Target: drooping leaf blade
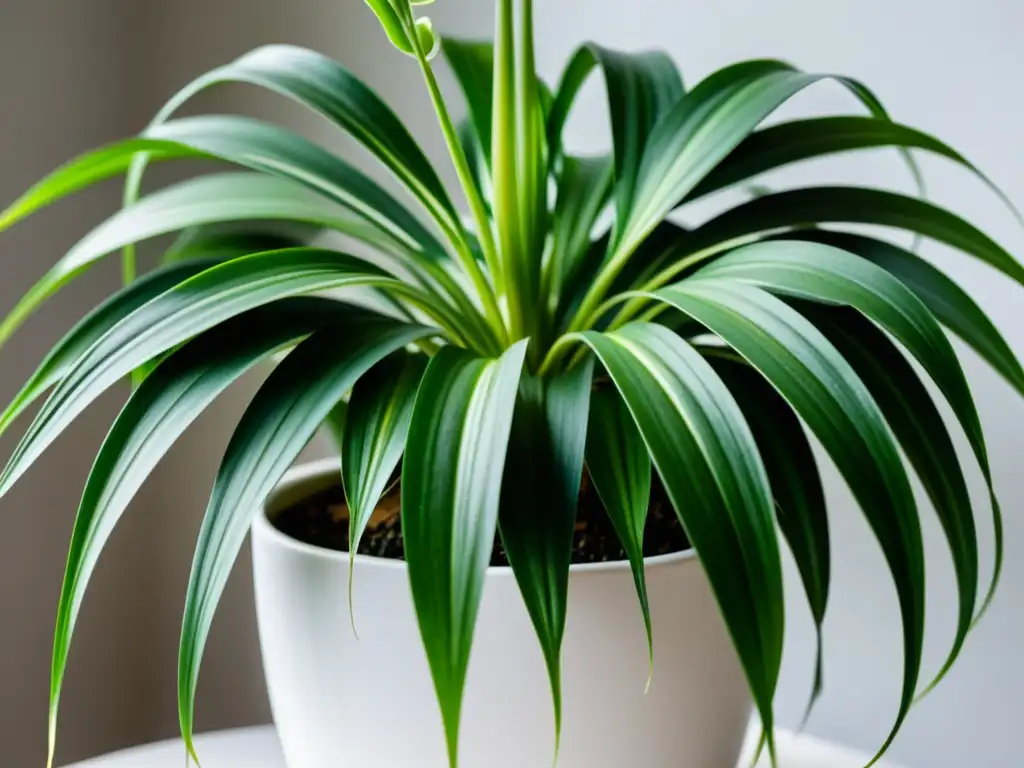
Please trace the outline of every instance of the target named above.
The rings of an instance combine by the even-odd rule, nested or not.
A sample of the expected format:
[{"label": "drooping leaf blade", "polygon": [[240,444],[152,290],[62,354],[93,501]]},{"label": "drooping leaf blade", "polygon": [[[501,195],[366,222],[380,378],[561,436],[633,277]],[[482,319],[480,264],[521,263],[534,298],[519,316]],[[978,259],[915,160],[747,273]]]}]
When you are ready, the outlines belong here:
[{"label": "drooping leaf blade", "polygon": [[732,396],[707,362],[691,346],[664,327],[648,324],[632,324],[612,333],[587,332],[581,337],[599,358],[627,404],[689,540],[700,557],[739,656],[764,727],[770,752],[774,755],[772,702],[780,670],[784,629],[782,575],[768,480],[753,438]]},{"label": "drooping leaf blade", "polygon": [[653,674],[653,638],[644,562],[644,535],[651,495],[652,466],[647,447],[621,395],[611,388],[598,388],[591,396],[590,422],[586,448],[586,464],[590,479],[609,517],[630,563],[647,635],[649,655],[648,688]]},{"label": "drooping leaf blade", "polygon": [[299,249],[258,254],[228,262],[207,270],[164,293],[121,320],[81,356],[37,414],[0,476],[1,497],[78,414],[104,391],[132,371],[193,337],[243,312],[283,298],[357,285],[390,285],[393,281],[377,268],[355,257],[319,249]]},{"label": "drooping leaf blade", "polygon": [[458,735],[465,678],[486,567],[489,563],[496,531],[502,479],[515,402],[527,341],[516,343],[498,360],[482,359],[450,346],[443,349],[429,363],[416,399],[402,469],[402,529],[414,603],[443,718],[451,766],[457,766]]},{"label": "drooping leaf blade", "polygon": [[[166,121],[186,103],[199,93],[218,84],[241,83],[261,87],[291,99],[319,113],[351,135],[411,190],[431,212],[451,222],[457,220],[457,214],[436,172],[407,129],[390,108],[368,87],[337,62],[312,50],[288,45],[270,45],[258,48],[225,65],[200,76],[184,88],[161,109],[151,127]],[[134,167],[129,183],[128,198],[134,198],[145,167],[144,159]]]},{"label": "drooping leaf blade", "polygon": [[794,557],[816,628],[817,649],[811,695],[803,718],[805,723],[823,688],[823,624],[828,602],[831,575],[829,530],[823,486],[809,441],[793,409],[761,375],[744,363],[732,359],[712,348],[703,351],[736,400],[751,429],[766,469],[772,491],[777,521]]},{"label": "drooping leaf blade", "polygon": [[230,173],[202,177],[166,188],[117,213],[87,235],[52,267],[22,298],[0,324],[0,343],[4,342],[38,307],[72,279],[86,270],[98,260],[122,247],[145,239],[199,225],[228,221],[251,220],[290,220],[323,225],[356,235],[363,240],[380,241],[377,231],[334,203],[296,183],[262,174],[246,173]]},{"label": "drooping leaf blade", "polygon": [[194,339],[161,363],[132,395],[114,423],[97,456],[87,482],[73,530],[65,577],[58,607],[51,673],[49,735],[50,765],[55,744],[58,705],[73,631],[91,575],[102,551],[127,506],[151,472],[181,434],[232,382],[276,349],[324,327],[350,319],[358,321],[367,313],[334,301],[314,298],[286,299],[243,314]]},{"label": "drooping leaf blade", "polygon": [[390,484],[403,453],[411,419],[414,400],[427,363],[425,355],[408,353],[403,351],[383,360],[372,368],[356,385],[346,406],[340,442],[343,487],[349,512],[349,550],[350,556],[349,603],[355,627],[352,589],[354,558],[362,536],[378,503]]},{"label": "drooping leaf blade", "polygon": [[4,432],[19,416],[47,390],[63,379],[82,355],[122,319],[155,297],[213,265],[214,261],[204,260],[180,264],[152,272],[102,303],[78,323],[54,346],[0,416],[0,433]]},{"label": "drooping leaf blade", "polygon": [[858,150],[886,147],[924,150],[944,157],[968,169],[996,194],[1020,222],[1021,214],[1004,193],[974,165],[946,143],[917,129],[875,116],[832,116],[791,121],[768,127],[750,134],[685,197],[687,202],[786,165],[827,155]]},{"label": "drooping leaf blade", "polygon": [[572,370],[547,380],[525,375],[520,382],[506,458],[499,513],[501,541],[540,642],[548,672],[554,707],[557,758],[562,719],[561,650],[567,611],[569,571],[587,435],[593,365],[590,360]]},{"label": "drooping leaf blade", "polygon": [[903,630],[904,671],[900,706],[893,728],[879,754],[885,751],[894,739],[912,703],[920,669],[923,647],[925,587],[923,544],[920,523],[911,487],[894,441],[877,404],[849,364],[814,326],[783,302],[760,289],[740,284],[707,278],[687,280],[657,292],[656,297],[697,319],[728,343],[779,391],[822,443],[846,481],[879,542],[895,584],[900,606]]},{"label": "drooping leaf blade", "polygon": [[855,370],[878,404],[934,507],[949,545],[956,576],[959,610],[955,639],[945,662],[928,689],[944,677],[960,653],[972,623],[978,591],[978,548],[971,501],[963,471],[947,428],[928,391],[911,365],[888,336],[859,314],[843,309],[802,304],[797,307],[831,342]]},{"label": "drooping leaf blade", "polygon": [[746,238],[810,224],[868,224],[903,229],[938,241],[971,255],[999,270],[1019,283],[1024,284],[1024,267],[1004,248],[983,232],[953,213],[928,202],[883,190],[854,187],[828,186],[788,190],[759,197],[727,211],[692,231],[690,240],[677,255],[681,257],[726,247],[728,243],[740,244]]},{"label": "drooping leaf blade", "polygon": [[678,103],[684,92],[681,76],[669,57],[660,52],[624,53],[610,50],[594,44],[585,44],[577,50],[564,70],[548,120],[548,142],[552,148],[552,157],[560,156],[561,139],[565,124],[579,91],[595,69],[600,68],[604,76],[613,137],[616,186],[616,203],[620,224],[631,203],[644,151],[654,127],[662,117]]},{"label": "drooping leaf blade", "polygon": [[187,590],[179,657],[178,688],[179,717],[182,735],[190,755],[198,762],[193,742],[194,702],[201,660],[212,619],[229,574],[252,521],[262,507],[263,502],[339,400],[371,366],[384,357],[427,333],[427,329],[371,316],[362,322],[350,322],[318,332],[296,347],[271,374],[248,407],[232,437],[219,470],[201,530]]},{"label": "drooping leaf blade", "polygon": [[819,229],[811,231],[792,233],[789,237],[828,244],[846,250],[870,261],[888,271],[913,290],[940,322],[955,333],[970,346],[1019,392],[1024,394],[1024,370],[1013,351],[990,319],[977,303],[955,282],[935,266],[913,253],[888,242],[858,234]]},{"label": "drooping leaf blade", "polygon": [[393,238],[435,260],[444,255],[443,247],[424,225],[397,200],[369,177],[341,158],[298,134],[273,124],[247,117],[215,115],[182,118],[155,125],[145,132],[145,136],[167,140],[247,168],[299,182],[351,210]]},{"label": "drooping leaf blade", "polygon": [[[940,389],[965,433],[988,485],[996,532],[1002,530],[1000,505],[996,496],[983,432],[971,392],[954,351],[938,322],[915,293],[884,269],[848,252],[821,243],[778,240],[752,245],[728,254],[700,271],[698,275],[746,282],[797,298],[849,305],[855,308],[894,336],[916,359]],[[951,654],[940,675],[944,675],[958,654],[969,626],[977,587],[977,551],[972,505],[954,497],[944,505],[944,514],[959,519],[944,525],[948,536],[960,538],[950,541],[959,581],[966,584],[966,593],[962,593],[960,624]],[[961,475],[959,465],[955,462],[941,470],[944,474]],[[998,533],[996,562],[1001,564],[1001,537]],[[998,581],[998,567],[993,582]]]},{"label": "drooping leaf blade", "polygon": [[[773,112],[801,91],[823,80],[834,80],[847,88],[879,119],[888,120],[888,116],[878,99],[862,84],[850,78],[805,73],[778,62],[753,61],[730,66],[711,75],[695,87],[661,122],[645,153],[637,184],[638,192],[619,244],[623,253],[631,253],[647,234],[691,193],[694,188]],[[920,176],[913,158],[907,152],[905,156],[918,181]]]}]

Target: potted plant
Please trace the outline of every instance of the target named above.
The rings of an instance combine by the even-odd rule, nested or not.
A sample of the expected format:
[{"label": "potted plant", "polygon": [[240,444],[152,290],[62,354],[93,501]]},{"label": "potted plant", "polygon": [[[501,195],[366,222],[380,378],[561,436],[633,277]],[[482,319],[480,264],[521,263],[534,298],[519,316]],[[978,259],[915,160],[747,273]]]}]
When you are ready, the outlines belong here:
[{"label": "potted plant", "polygon": [[[922,199],[876,189],[830,186],[761,193],[691,227],[670,220],[689,203],[793,162],[851,150],[896,147],[920,182],[911,149],[942,155],[991,183],[958,153],[934,137],[893,121],[864,84],[837,77],[868,112],[763,125],[777,107],[821,78],[774,60],[741,61],[687,88],[669,57],[582,46],[552,88],[535,74],[531,0],[498,0],[495,42],[442,40],[411,0],[367,0],[390,40],[423,74],[468,207],[465,217],[403,124],[376,95],[339,64],[312,51],[286,46],[262,47],[197,79],[172,99],[140,135],[83,155],[41,181],[0,216],[1,229],[88,185],[126,172],[125,206],[76,244],[0,323],[1,342],[52,295],[108,254],[121,250],[126,284],[56,345],[0,418],[1,431],[51,389],[0,478],[3,494],[92,400],[127,375],[133,391],[96,458],[76,519],[55,631],[50,718],[51,763],[61,685],[72,631],[93,566],[133,494],[176,438],[231,382],[265,359],[277,363],[239,423],[217,477],[196,550],[183,619],[178,689],[181,733],[192,757],[193,703],[204,642],[227,575],[248,532],[253,531],[258,614],[271,702],[291,768],[340,766],[543,765],[557,753],[562,768],[638,765],[701,768],[734,764],[753,703],[773,757],[772,708],[784,638],[780,535],[792,550],[820,636],[814,697],[821,688],[820,632],[828,601],[830,544],[824,499],[808,433],[835,462],[877,536],[900,601],[905,661],[900,708],[885,751],[918,695],[944,676],[995,591],[1001,560],[1001,519],[975,404],[944,327],[961,338],[1022,393],[1024,370],[985,313],[955,282],[913,252],[849,225],[882,225],[946,243],[1024,283],[1024,270],[1004,248],[963,219]],[[223,82],[258,85],[309,106],[359,142],[407,192],[402,201],[338,156],[283,128],[240,116],[174,117],[195,94]],[[919,517],[900,450],[930,496],[950,547],[958,591],[959,625],[946,661],[933,679],[921,677],[925,581]],[[953,444],[920,369],[958,420],[989,485],[997,553],[995,574],[980,579],[975,515]],[[580,86],[599,70],[606,88],[614,145],[607,156],[574,156],[561,137]],[[147,163],[195,156],[240,166],[139,195]],[[454,123],[430,62],[440,49],[464,91],[469,117]],[[323,424],[337,436],[342,461],[288,468]],[[137,277],[134,244],[166,233],[180,233],[160,268]],[[310,241],[324,232],[341,233],[364,258]]]}]

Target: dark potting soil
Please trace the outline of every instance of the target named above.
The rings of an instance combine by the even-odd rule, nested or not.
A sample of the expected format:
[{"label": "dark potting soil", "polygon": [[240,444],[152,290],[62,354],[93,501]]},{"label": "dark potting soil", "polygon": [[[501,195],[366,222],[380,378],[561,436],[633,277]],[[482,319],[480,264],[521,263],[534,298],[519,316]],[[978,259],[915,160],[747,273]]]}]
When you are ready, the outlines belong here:
[{"label": "dark potting soil", "polygon": [[[344,552],[348,551],[348,514],[341,486],[332,486],[279,513],[273,522],[278,530],[299,541],[324,548]],[[584,476],[578,508],[572,555],[572,563],[590,563],[616,561],[627,559],[613,527],[591,483]],[[648,557],[678,552],[688,549],[690,545],[659,480],[655,474],[644,540],[644,555]],[[400,490],[396,486],[382,499],[359,545],[358,554],[395,559],[405,559],[399,511]],[[508,561],[497,537],[490,565],[507,567]]]}]

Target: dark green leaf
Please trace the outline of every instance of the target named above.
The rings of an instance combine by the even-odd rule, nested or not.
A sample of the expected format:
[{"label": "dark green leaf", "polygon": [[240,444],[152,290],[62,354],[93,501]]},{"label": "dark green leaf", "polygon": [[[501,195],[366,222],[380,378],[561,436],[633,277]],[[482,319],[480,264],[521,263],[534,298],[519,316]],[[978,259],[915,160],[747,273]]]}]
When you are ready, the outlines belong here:
[{"label": "dark green leaf", "polygon": [[514,408],[527,342],[522,340],[497,360],[482,359],[454,347],[443,348],[430,362],[417,395],[402,468],[402,527],[413,599],[442,714],[451,766],[457,765],[458,736],[465,678],[485,573],[490,560],[496,530],[503,471]]},{"label": "dark green leaf", "polygon": [[1020,221],[1021,214],[1003,192],[962,155],[940,140],[913,128],[877,117],[855,116],[835,116],[792,121],[769,127],[751,134],[741,143],[687,195],[686,202],[763,173],[795,162],[847,151],[891,146],[906,149],[922,149],[945,157],[967,168],[986,184],[1010,209]]},{"label": "dark green leaf", "polygon": [[354,557],[363,533],[378,503],[391,482],[403,453],[411,419],[414,400],[427,363],[425,355],[408,353],[403,351],[383,360],[362,377],[354,388],[348,403],[341,436],[342,477],[349,514],[349,549],[350,555],[349,602],[355,626],[352,592]]},{"label": "dark green leaf", "polygon": [[347,162],[298,134],[272,124],[246,117],[217,115],[184,118],[152,126],[144,134],[149,137],[167,140],[250,169],[298,182],[344,206],[409,248],[416,249],[433,258],[444,254],[443,246],[406,208],[374,181]]},{"label": "dark green leaf", "polygon": [[910,364],[888,336],[859,314],[843,309],[800,305],[799,309],[824,333],[855,370],[874,398],[931,500],[949,544],[956,576],[959,604],[957,631],[952,649],[935,682],[943,677],[958,656],[971,625],[978,591],[978,548],[972,506],[962,468],[946,426],[928,391]]},{"label": "dark green leaf", "polygon": [[[808,87],[825,79],[832,79],[845,86],[861,100],[877,118],[889,119],[882,105],[862,84],[849,78],[807,74],[779,62],[753,61],[730,66],[711,75],[694,88],[661,122],[651,140],[638,176],[636,199],[618,242],[622,253],[631,253],[647,234],[690,194],[694,188],[772,113],[791,98]],[[917,179],[920,173],[908,152],[906,156]]]},{"label": "dark green leaf", "polygon": [[549,263],[546,268],[549,275],[546,294],[549,301],[557,301],[565,284],[571,283],[592,245],[592,234],[599,218],[606,208],[611,194],[613,177],[611,160],[607,156],[591,157],[566,156],[558,179],[557,194],[552,225],[552,249]]},{"label": "dark green leaf", "polygon": [[108,299],[91,312],[54,346],[36,370],[0,416],[0,433],[4,432],[8,426],[48,389],[62,380],[82,355],[122,319],[155,297],[213,265],[216,261],[204,260],[171,266],[151,273]]},{"label": "dark green leaf", "polygon": [[[409,132],[389,107],[370,89],[336,61],[308,49],[285,45],[271,45],[258,48],[227,64],[199,77],[179,92],[160,112],[151,127],[167,120],[182,106],[200,92],[217,84],[242,83],[258,86],[292,99],[321,114],[350,134],[402,181],[434,213],[455,222],[457,214],[437,174]],[[141,163],[135,167],[129,187],[129,197],[137,189],[145,164]]]},{"label": "dark green leaf", "polygon": [[634,323],[608,335],[590,331],[582,335],[613,379],[633,417],[689,540],[699,555],[745,671],[774,758],[772,703],[780,669],[784,628],[782,575],[768,480],[752,436],[731,394],[709,365],[691,346],[662,326]]},{"label": "dark green leaf", "polygon": [[608,106],[612,126],[616,181],[616,198],[620,224],[631,202],[641,162],[648,139],[656,123],[677,103],[684,93],[682,80],[678,71],[669,57],[659,51],[629,54],[609,50],[595,44],[587,44],[578,49],[564,71],[548,121],[548,141],[554,157],[561,144],[562,133],[572,107],[581,88],[595,68],[600,67],[605,78]]},{"label": "dark green leaf", "polygon": [[656,293],[657,298],[696,318],[733,347],[779,391],[822,443],[853,492],[881,546],[897,590],[903,624],[904,672],[900,708],[893,728],[879,754],[890,746],[912,703],[920,671],[924,630],[925,582],[922,535],[914,497],[897,448],[880,409],[854,370],[816,328],[782,301],[757,288],[708,278],[688,280]]},{"label": "dark green leaf", "polygon": [[890,243],[862,235],[818,229],[786,236],[828,244],[851,252],[876,264],[891,273],[916,293],[936,318],[966,342],[1019,392],[1024,395],[1024,371],[1012,350],[984,311],[962,288],[940,270],[917,255]]},{"label": "dark green leaf", "polygon": [[291,352],[268,378],[247,409],[233,435],[220,468],[201,529],[187,591],[179,658],[178,693],[180,725],[188,752],[198,763],[192,739],[195,695],[202,654],[215,610],[234,562],[254,517],[258,514],[265,499],[343,395],[374,363],[424,334],[425,329],[368,315],[365,319],[317,332]]},{"label": "dark green leaf", "polygon": [[330,300],[313,298],[286,299],[240,315],[191,341],[163,362],[135,391],[113,425],[92,467],[73,530],[67,568],[58,608],[51,677],[50,706],[50,743],[51,763],[56,732],[57,710],[72,634],[86,589],[100,554],[131,499],[174,442],[219,394],[251,367],[278,348],[329,324],[364,320],[366,312]]},{"label": "dark green leaf", "polygon": [[506,459],[499,514],[501,540],[541,645],[549,676],[555,713],[556,755],[561,732],[561,648],[566,619],[569,571],[586,444],[593,364],[589,361],[566,373],[547,380],[524,375],[520,383]]},{"label": "dark green leaf", "polygon": [[812,692],[804,718],[805,722],[823,688],[823,657],[822,628],[828,603],[830,580],[830,543],[824,491],[811,446],[797,417],[790,406],[759,373],[745,364],[709,349],[704,351],[713,367],[733,394],[752,431],[767,472],[774,500],[777,520],[791,550],[801,578],[816,628],[817,651]]},{"label": "dark green leaf", "polygon": [[167,291],[125,317],[82,355],[45,403],[14,452],[0,479],[0,495],[4,494],[77,415],[108,388],[135,369],[197,335],[241,313],[279,299],[349,286],[391,283],[379,269],[359,259],[330,250],[298,249],[257,254],[213,267]]},{"label": "dark green leaf", "polygon": [[467,41],[445,37],[441,43],[442,51],[452,70],[461,88],[468,107],[469,121],[485,159],[484,167],[490,167],[491,149],[493,96],[494,58],[494,44],[490,41]]},{"label": "dark green leaf", "polygon": [[989,264],[1024,285],[1024,268],[1001,246],[982,232],[953,213],[927,202],[883,190],[852,187],[811,187],[780,192],[756,198],[726,212],[694,230],[685,251],[689,254],[727,247],[729,242],[738,243],[753,236],[810,224],[849,223],[885,226],[907,230],[952,246]]},{"label": "dark green leaf", "polygon": [[38,307],[71,280],[104,256],[122,247],[148,238],[198,225],[227,221],[252,220],[288,220],[325,225],[372,242],[381,242],[377,229],[356,218],[345,209],[302,186],[287,180],[254,173],[228,173],[197,178],[162,190],[119,212],[97,227],[77,244],[27,292],[0,325],[0,343],[4,342]]},{"label": "dark green leaf", "polygon": [[653,670],[653,638],[645,575],[643,541],[651,494],[651,459],[643,439],[628,409],[616,390],[600,387],[592,394],[590,420],[586,451],[586,462],[590,478],[613,525],[631,566],[649,644],[649,687]]}]

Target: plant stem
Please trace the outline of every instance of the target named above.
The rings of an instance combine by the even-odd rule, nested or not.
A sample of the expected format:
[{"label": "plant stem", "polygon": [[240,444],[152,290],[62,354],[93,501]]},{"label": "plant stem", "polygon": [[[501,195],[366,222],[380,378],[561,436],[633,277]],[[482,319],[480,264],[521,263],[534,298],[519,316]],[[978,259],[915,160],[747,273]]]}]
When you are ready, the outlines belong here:
[{"label": "plant stem", "polygon": [[[432,69],[415,28],[410,9],[406,18],[408,33],[412,43],[455,169],[479,233],[480,241],[488,268],[495,280],[500,280],[500,267],[497,256],[497,250],[484,204],[473,182],[471,170]],[[494,290],[479,267],[468,243],[468,238],[462,223],[456,220],[456,225],[460,231],[456,246],[466,271],[481,297],[485,311],[501,337],[507,337],[505,326]]]},{"label": "plant stem", "polygon": [[510,337],[514,341],[526,335],[522,292],[526,285],[519,268],[524,255],[523,250],[516,140],[517,132],[513,0],[500,0],[497,11],[494,50],[494,64],[491,151],[492,163],[494,216],[500,244],[501,263],[508,306]]}]

